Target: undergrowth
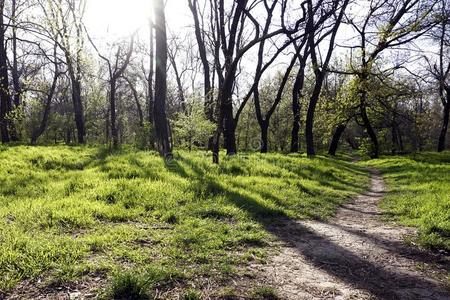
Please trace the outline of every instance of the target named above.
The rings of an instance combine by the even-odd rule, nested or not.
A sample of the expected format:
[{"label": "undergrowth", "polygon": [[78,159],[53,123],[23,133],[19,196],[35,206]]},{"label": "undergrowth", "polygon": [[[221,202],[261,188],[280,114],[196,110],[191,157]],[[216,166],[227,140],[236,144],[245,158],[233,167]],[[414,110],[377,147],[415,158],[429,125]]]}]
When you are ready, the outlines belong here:
[{"label": "undergrowth", "polygon": [[[264,248],[271,237],[266,228],[277,217],[323,219],[332,215],[339,205],[367,187],[368,173],[350,163],[321,156],[311,159],[298,155],[266,154],[243,154],[229,158],[223,157],[220,165],[213,165],[203,152],[177,152],[173,161],[165,162],[154,153],[127,149],[112,153],[102,147],[36,147],[18,146],[0,149],[0,290],[6,292],[25,279],[35,280],[39,277],[44,285],[89,279],[94,276],[106,277],[110,282],[108,292],[118,299],[125,293],[133,293],[138,298],[150,297],[154,289],[163,290],[172,285],[182,286],[191,280],[207,277],[216,281],[225,280],[237,270],[236,266],[252,260],[264,260]],[[185,296],[192,300],[195,296],[193,292]]]}]

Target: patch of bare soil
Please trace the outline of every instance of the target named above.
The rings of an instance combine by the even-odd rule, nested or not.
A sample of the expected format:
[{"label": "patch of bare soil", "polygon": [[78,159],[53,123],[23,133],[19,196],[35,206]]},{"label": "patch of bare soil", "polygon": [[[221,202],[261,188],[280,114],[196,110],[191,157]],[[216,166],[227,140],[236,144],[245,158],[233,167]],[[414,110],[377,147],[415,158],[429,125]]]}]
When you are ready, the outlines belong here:
[{"label": "patch of bare soil", "polygon": [[378,204],[385,191],[384,182],[377,170],[371,170],[371,187],[367,192],[358,196],[353,202],[342,207],[334,218],[328,222],[284,220],[269,228],[278,241],[279,246],[266,265],[256,264],[248,268],[255,274],[257,283],[275,286],[281,298],[286,299],[431,299],[450,299],[450,292],[444,287],[450,270],[450,259],[442,254],[435,254],[404,244],[404,238],[415,233],[413,229],[398,226],[381,221]]}]

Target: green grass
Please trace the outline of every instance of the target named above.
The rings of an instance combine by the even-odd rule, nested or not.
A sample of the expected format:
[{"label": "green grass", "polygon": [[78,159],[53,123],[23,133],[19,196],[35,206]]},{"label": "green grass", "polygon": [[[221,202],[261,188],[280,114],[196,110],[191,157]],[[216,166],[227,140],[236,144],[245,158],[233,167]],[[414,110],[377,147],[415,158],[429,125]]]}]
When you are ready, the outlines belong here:
[{"label": "green grass", "polygon": [[397,220],[406,225],[419,228],[418,242],[425,247],[450,251],[450,152],[442,153],[424,153],[400,157],[388,157],[372,161],[367,164],[380,169],[384,174],[389,192],[382,202],[382,206],[385,210],[389,219]]},{"label": "green grass", "polygon": [[[368,176],[361,168],[350,163],[321,156],[311,159],[298,155],[289,156],[278,154],[245,154],[230,158],[223,157],[220,166],[213,165],[203,152],[177,152],[174,160],[166,163],[154,153],[127,149],[111,154],[105,148],[91,147],[17,147],[0,147],[0,291],[8,291],[25,279],[42,279],[41,285],[59,284],[76,280],[87,280],[95,275],[109,280],[107,292],[120,298],[121,293],[135,293],[137,298],[149,297],[152,290],[164,290],[172,285],[185,286],[195,278],[210,277],[217,281],[224,280],[236,271],[238,265],[253,260],[264,259],[264,248],[271,237],[266,227],[276,217],[324,219],[332,215],[337,206],[367,187]],[[187,298],[195,297],[193,291]]]}]

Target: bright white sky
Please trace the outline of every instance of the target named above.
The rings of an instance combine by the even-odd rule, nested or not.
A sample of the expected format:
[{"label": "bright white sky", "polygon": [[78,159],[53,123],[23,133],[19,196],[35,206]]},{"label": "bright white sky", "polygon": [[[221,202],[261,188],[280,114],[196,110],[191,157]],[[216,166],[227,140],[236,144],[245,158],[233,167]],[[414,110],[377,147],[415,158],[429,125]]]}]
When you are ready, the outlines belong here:
[{"label": "bright white sky", "polygon": [[[86,24],[91,35],[97,37],[108,35],[108,36],[123,37],[128,35],[138,29],[148,29],[148,20],[152,14],[151,8],[153,0],[88,0],[87,5],[85,19]],[[168,0],[166,8],[167,22],[171,30],[177,30],[187,25],[189,18],[189,9],[185,0]]]}]

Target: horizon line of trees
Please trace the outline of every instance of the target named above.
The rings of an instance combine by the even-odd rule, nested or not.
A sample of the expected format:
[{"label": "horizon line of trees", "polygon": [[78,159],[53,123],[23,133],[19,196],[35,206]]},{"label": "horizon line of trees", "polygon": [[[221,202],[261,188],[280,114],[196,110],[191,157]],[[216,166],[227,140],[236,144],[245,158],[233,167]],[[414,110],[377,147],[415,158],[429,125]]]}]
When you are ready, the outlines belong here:
[{"label": "horizon line of trees", "polygon": [[365,149],[374,159],[382,153],[397,153],[435,149],[440,152],[448,148],[448,126],[450,114],[450,7],[447,0],[373,0],[365,1],[343,0],[229,0],[185,0],[184,4],[193,18],[185,32],[173,33],[166,21],[164,0],[153,0],[153,15],[144,38],[141,31],[127,37],[102,43],[92,37],[84,21],[87,0],[0,0],[0,135],[3,144],[28,141],[35,146],[38,141],[76,143],[110,143],[115,149],[122,143],[136,143],[139,147],[156,149],[164,158],[171,158],[174,145],[187,148],[200,147],[212,151],[214,164],[219,162],[219,151],[222,146],[228,155],[235,155],[239,150],[279,151],[295,153],[304,149],[309,157],[324,149],[334,156],[340,144],[355,149]]}]

